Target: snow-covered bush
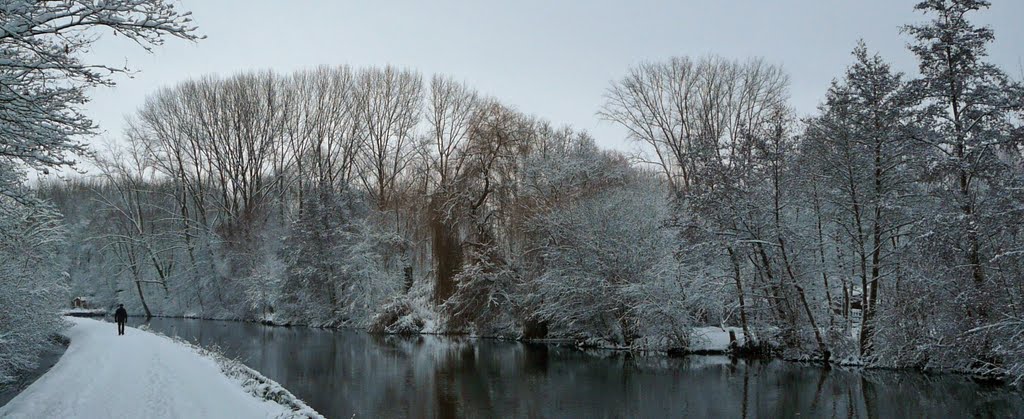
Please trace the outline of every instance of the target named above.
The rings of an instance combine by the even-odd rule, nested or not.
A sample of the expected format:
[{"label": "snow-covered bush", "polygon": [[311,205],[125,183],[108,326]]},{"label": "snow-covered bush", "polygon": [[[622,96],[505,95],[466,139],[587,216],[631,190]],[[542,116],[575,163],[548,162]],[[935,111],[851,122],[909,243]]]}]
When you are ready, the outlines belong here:
[{"label": "snow-covered bush", "polygon": [[468,262],[455,277],[456,288],[455,293],[442,307],[449,315],[447,329],[453,332],[461,332],[484,336],[518,337],[520,333],[519,319],[522,314],[519,290],[520,279],[515,270],[500,256],[493,246],[474,246],[468,253]]},{"label": "snow-covered bush", "polygon": [[522,319],[538,321],[546,325],[549,335],[575,338],[603,345],[630,345],[635,339],[649,334],[685,336],[685,327],[689,324],[686,292],[688,285],[679,271],[674,252],[678,247],[673,229],[668,226],[671,210],[664,186],[654,177],[630,165],[619,155],[602,151],[586,136],[555,137],[542,150],[525,160],[524,192],[522,198],[527,253],[522,257],[524,275],[518,288]]},{"label": "snow-covered bush", "polygon": [[0,384],[15,379],[17,373],[35,365],[38,356],[65,324],[56,313],[68,303],[65,275],[59,269],[59,251],[63,238],[62,226],[58,215],[50,208],[37,203],[22,204],[0,196],[0,309]]},{"label": "snow-covered bush", "polygon": [[[672,232],[663,224],[668,217],[667,202],[661,193],[649,185],[634,183],[611,189],[537,218],[537,227],[547,233],[547,239],[539,251],[544,269],[532,283],[537,316],[549,322],[549,326],[554,333],[575,337],[604,339],[619,345],[628,345],[635,339],[664,325],[669,328],[685,326],[687,310],[665,300],[685,301],[684,289],[673,253],[674,245]],[[660,308],[675,308],[670,314]]]},{"label": "snow-covered bush", "polygon": [[407,335],[421,333],[427,324],[426,317],[422,311],[416,310],[416,306],[406,298],[399,298],[384,305],[373,318],[368,328],[371,333]]}]

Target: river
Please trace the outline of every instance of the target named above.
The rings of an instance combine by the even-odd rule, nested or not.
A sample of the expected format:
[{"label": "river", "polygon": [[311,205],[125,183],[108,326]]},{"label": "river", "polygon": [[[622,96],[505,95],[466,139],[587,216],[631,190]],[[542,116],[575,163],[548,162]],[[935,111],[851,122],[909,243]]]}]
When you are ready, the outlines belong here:
[{"label": "river", "polygon": [[825,417],[848,418],[923,417],[1024,417],[1024,395],[1003,387],[979,384],[957,375],[932,375],[903,371],[853,371],[777,361],[745,361],[716,356],[669,358],[660,355],[642,356],[612,351],[581,351],[572,347],[469,338],[429,336],[404,337],[371,335],[360,331],[273,327],[241,322],[159,318],[150,321],[151,329],[208,347],[215,347],[229,357],[239,360],[277,381],[321,413],[331,418],[376,417],[537,417],[613,418],[722,417],[736,418]]}]

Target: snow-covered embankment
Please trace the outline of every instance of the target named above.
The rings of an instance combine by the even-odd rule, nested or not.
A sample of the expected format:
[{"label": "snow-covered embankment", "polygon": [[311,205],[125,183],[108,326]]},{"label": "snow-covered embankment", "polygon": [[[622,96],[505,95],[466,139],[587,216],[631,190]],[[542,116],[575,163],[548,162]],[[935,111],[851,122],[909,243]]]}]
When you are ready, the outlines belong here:
[{"label": "snow-covered embankment", "polygon": [[127,328],[125,336],[118,336],[114,324],[89,319],[71,318],[73,325],[66,333],[71,342],[67,351],[53,368],[0,409],[0,417],[25,418],[54,417],[223,418],[265,418],[320,417],[317,413],[272,381],[245,366],[193,346],[142,330]]}]

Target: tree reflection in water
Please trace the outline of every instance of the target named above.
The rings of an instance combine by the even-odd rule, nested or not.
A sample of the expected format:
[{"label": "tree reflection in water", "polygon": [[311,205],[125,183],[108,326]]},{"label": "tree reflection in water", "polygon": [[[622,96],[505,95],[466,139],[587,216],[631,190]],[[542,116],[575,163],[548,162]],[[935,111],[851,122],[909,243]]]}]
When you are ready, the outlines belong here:
[{"label": "tree reflection in water", "polygon": [[711,356],[673,358],[607,351],[581,351],[571,347],[456,337],[421,336],[409,337],[369,335],[360,331],[270,327],[247,323],[158,318],[151,321],[150,328],[207,346],[216,346],[229,357],[236,358],[276,380],[327,417],[422,417],[443,418],[466,417],[742,417],[827,417],[838,418],[990,416],[1011,417],[1024,413],[1024,397],[1005,388],[977,385],[965,377],[890,371],[855,371],[836,368],[828,370],[813,366],[777,361],[747,361]]}]

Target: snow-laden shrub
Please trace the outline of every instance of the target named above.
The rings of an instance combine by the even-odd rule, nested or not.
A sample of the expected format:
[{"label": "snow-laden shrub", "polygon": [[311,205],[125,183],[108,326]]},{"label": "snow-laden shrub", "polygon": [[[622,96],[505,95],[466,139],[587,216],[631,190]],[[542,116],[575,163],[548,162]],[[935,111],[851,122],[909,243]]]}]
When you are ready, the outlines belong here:
[{"label": "snow-laden shrub", "polygon": [[537,217],[537,228],[545,233],[546,239],[539,250],[543,270],[532,282],[535,315],[548,322],[553,333],[583,339],[603,339],[619,345],[629,345],[634,339],[648,334],[679,335],[689,324],[686,296],[687,283],[680,273],[673,253],[675,246],[672,230],[664,226],[670,212],[666,198],[650,184],[638,181],[618,187],[613,187],[582,200]]},{"label": "snow-laden shrub", "polygon": [[406,297],[400,297],[384,305],[373,318],[368,327],[369,332],[381,334],[396,334],[405,335],[422,333],[432,317],[432,313],[424,309],[423,304],[418,304]]},{"label": "snow-laden shrub", "polygon": [[271,255],[267,255],[258,262],[246,284],[246,299],[249,303],[249,309],[253,311],[256,318],[262,322],[276,324],[276,315],[274,307],[278,305],[280,283],[285,274],[287,267],[281,259]]},{"label": "snow-laden shrub", "polygon": [[969,334],[986,335],[992,341],[992,352],[1003,361],[999,364],[986,363],[978,367],[978,372],[1006,378],[1018,385],[1024,382],[1024,318],[1016,317],[1007,317],[1006,319],[968,331]]},{"label": "snow-laden shrub", "polygon": [[519,301],[518,288],[519,279],[517,273],[498,254],[494,246],[475,246],[468,252],[467,263],[455,277],[456,289],[455,293],[443,306],[444,312],[448,314],[445,328],[451,332],[472,334],[481,336],[518,337],[520,333],[516,317],[522,314]]},{"label": "snow-laden shrub", "polygon": [[950,233],[935,230],[930,231],[912,250],[904,275],[898,284],[900,292],[891,294],[882,302],[875,342],[876,352],[862,361],[871,367],[910,367],[933,371],[951,371],[1019,382],[1024,374],[1024,365],[1020,361],[1024,355],[1024,325],[1016,315],[1002,311],[1001,307],[1013,307],[1015,298],[1000,283],[1002,274],[1013,277],[1020,261],[1006,258],[1014,262],[991,272],[993,278],[982,284],[975,283],[962,267],[951,264],[947,259],[956,259],[956,255],[950,253]]},{"label": "snow-laden shrub", "polygon": [[59,271],[58,250],[62,243],[62,226],[58,215],[49,208],[36,203],[22,204],[0,196],[0,383],[11,381],[21,371],[35,366],[38,356],[51,342],[50,338],[59,332],[65,325],[57,313],[68,302],[64,275]]}]

